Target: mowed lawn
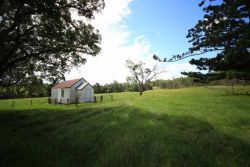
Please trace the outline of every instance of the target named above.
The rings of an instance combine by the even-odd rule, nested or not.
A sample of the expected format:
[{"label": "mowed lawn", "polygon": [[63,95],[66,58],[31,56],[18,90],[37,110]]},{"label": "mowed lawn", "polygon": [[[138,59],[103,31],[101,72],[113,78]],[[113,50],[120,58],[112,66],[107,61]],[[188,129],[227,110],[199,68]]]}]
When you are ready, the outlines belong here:
[{"label": "mowed lawn", "polygon": [[[141,98],[138,93],[113,93],[114,100],[112,102],[109,94],[104,94],[104,102],[75,105],[53,105],[47,104],[47,98],[33,98],[31,106],[31,99],[16,99],[12,108],[13,100],[0,100],[0,166],[80,166],[99,166],[103,167],[121,166],[128,167],[133,166],[137,167],[182,166],[250,166],[250,96],[246,95],[230,96],[226,94],[227,87],[199,87],[191,88],[146,91]],[[250,92],[250,87],[237,87],[238,91]]]}]

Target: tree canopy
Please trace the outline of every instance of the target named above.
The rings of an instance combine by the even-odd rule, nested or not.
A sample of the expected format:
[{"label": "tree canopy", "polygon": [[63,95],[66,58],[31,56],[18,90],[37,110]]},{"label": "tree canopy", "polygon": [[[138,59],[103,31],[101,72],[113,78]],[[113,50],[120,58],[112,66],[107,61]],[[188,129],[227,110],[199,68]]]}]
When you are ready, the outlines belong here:
[{"label": "tree canopy", "polygon": [[189,51],[184,53],[172,56],[170,59],[164,58],[166,59],[161,60],[158,56],[154,55],[154,59],[165,62],[171,62],[178,61],[185,58],[198,55],[201,55],[208,52],[215,52],[216,56],[212,58],[206,58],[204,57],[197,60],[192,59],[189,64],[196,65],[199,70],[207,70],[211,72],[235,71],[244,72],[250,72],[250,4],[250,0],[224,0],[219,4],[213,4],[211,0],[207,1],[203,0],[198,6],[203,6],[204,15],[203,19],[198,21],[196,25],[188,31],[187,37],[192,45],[189,49]]},{"label": "tree canopy", "polygon": [[[95,56],[101,51],[99,46],[101,39],[99,32],[91,25],[89,20],[94,19],[94,13],[102,10],[104,6],[103,0],[17,0],[3,0],[0,4],[0,85],[2,86],[20,83],[26,78],[33,76],[44,78],[54,81],[57,78],[64,78],[64,73],[74,66],[78,66],[86,62],[86,55],[90,55]],[[73,11],[87,20],[85,21],[73,19],[71,13],[74,12]]]}]

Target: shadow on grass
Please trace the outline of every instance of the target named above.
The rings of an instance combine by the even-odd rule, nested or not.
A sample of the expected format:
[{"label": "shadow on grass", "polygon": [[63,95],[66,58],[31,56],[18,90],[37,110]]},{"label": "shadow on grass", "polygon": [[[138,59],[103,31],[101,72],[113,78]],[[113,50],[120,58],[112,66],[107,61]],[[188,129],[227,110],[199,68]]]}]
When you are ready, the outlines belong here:
[{"label": "shadow on grass", "polygon": [[237,138],[220,133],[208,123],[193,117],[187,116],[170,116],[166,114],[161,114],[143,110],[129,106],[121,106],[110,108],[88,108],[86,109],[65,111],[49,110],[40,109],[27,111],[23,110],[17,111],[8,111],[0,112],[0,166],[246,166],[250,165],[249,155],[250,145]]}]

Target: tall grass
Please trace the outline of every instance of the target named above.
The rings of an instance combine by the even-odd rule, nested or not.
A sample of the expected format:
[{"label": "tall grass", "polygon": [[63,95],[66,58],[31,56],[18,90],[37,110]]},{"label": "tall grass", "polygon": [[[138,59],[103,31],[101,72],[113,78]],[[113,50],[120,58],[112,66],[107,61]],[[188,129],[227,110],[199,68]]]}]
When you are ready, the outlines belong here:
[{"label": "tall grass", "polygon": [[110,100],[110,94],[104,94],[104,102],[75,105],[52,105],[45,103],[48,99],[44,98],[31,99],[35,102],[30,106],[30,99],[16,99],[15,106],[11,106],[12,100],[0,100],[0,166],[246,166],[250,166],[250,97],[244,95],[230,96],[217,90],[204,87],[193,88],[147,91],[141,96],[137,93],[119,93],[113,94],[114,100]]}]

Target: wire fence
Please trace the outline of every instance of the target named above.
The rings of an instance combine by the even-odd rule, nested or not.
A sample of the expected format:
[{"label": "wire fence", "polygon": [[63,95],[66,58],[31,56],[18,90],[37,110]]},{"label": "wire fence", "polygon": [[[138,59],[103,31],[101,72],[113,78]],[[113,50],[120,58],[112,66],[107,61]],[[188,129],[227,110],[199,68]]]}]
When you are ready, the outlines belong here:
[{"label": "wire fence", "polygon": [[109,102],[113,101],[113,95],[98,95],[91,98],[92,99],[86,98],[73,98],[69,99],[65,98],[57,99],[49,97],[50,98],[33,98],[15,99],[4,99],[0,100],[0,109],[6,109],[17,108],[15,107],[22,109],[20,108],[38,107],[42,107],[50,105],[58,105],[62,104],[64,105],[68,105],[72,104],[77,106],[78,104],[91,103],[96,103]]},{"label": "wire fence", "polygon": [[4,99],[0,100],[0,109],[5,109],[17,107],[21,108],[25,107],[34,106],[41,106],[45,104],[48,104],[47,98],[26,98],[24,99]]},{"label": "wire fence", "polygon": [[[66,105],[73,104],[71,103],[78,105],[76,104],[83,103],[90,103],[103,102],[104,98],[104,96],[102,95],[98,96],[96,96],[85,98],[77,98],[79,97],[73,98],[48,98],[48,103],[51,104],[68,104]],[[113,101],[113,95],[110,95],[110,101]]]},{"label": "wire fence", "polygon": [[250,92],[248,88],[243,86],[226,86],[228,87],[222,86],[206,86],[204,87],[211,90],[215,90],[220,92],[220,95],[241,95],[250,96]]}]

